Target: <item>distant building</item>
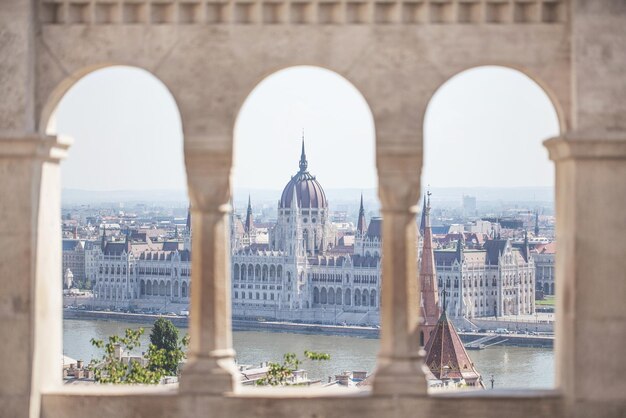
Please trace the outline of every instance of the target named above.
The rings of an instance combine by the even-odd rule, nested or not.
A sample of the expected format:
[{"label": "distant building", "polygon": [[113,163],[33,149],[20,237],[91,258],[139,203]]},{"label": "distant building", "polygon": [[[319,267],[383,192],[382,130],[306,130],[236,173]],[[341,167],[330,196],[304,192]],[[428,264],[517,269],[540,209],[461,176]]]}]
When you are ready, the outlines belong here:
[{"label": "distant building", "polygon": [[536,287],[537,291],[542,291],[544,295],[555,295],[555,264],[556,242],[551,242],[546,244],[537,244],[532,252],[536,268]]},{"label": "distant building", "polygon": [[375,324],[379,322],[378,311],[380,290],[381,220],[374,217],[367,226],[362,200],[356,234],[350,240],[344,232],[340,233],[331,221],[329,208],[325,193],[321,185],[309,171],[303,142],[298,171],[285,186],[278,204],[278,217],[276,223],[269,227],[269,240],[265,244],[252,239],[254,226],[249,216],[252,211],[249,200],[245,222],[233,215],[231,220],[232,248],[232,310],[235,317],[267,317],[283,319],[297,319],[316,322],[353,323]]},{"label": "distant building", "polygon": [[463,317],[468,318],[491,316],[502,316],[524,314],[531,314],[535,312],[535,265],[527,242],[522,248],[515,248],[509,239],[495,239],[486,241],[481,249],[465,249],[463,239],[459,239],[455,247],[435,251],[435,259],[440,292],[446,290],[448,296],[447,313],[453,318]]},{"label": "distant building", "polygon": [[62,239],[62,277],[64,277],[65,273],[69,268],[73,275],[73,282],[81,284],[85,282],[85,260],[84,241],[77,239]]},{"label": "distant building", "polygon": [[474,196],[464,195],[462,199],[463,207],[463,212],[465,216],[472,216],[476,214],[476,207],[477,209],[476,201],[476,197]]},{"label": "distant building", "polygon": [[[354,235],[338,230],[331,221],[328,202],[322,186],[309,171],[303,142],[298,171],[285,186],[278,204],[276,223],[259,226],[255,223],[250,197],[244,218],[231,213],[231,288],[233,316],[244,318],[271,318],[312,322],[360,324],[378,324],[382,274],[381,268],[383,219],[374,216],[367,223],[362,197]],[[420,266],[422,274],[431,274],[430,286],[422,289],[423,294],[433,293],[435,302],[445,287],[449,296],[448,313],[453,317],[474,317],[534,312],[534,265],[527,252],[515,249],[508,240],[488,240],[482,235],[474,233],[460,233],[459,237],[471,244],[472,249],[433,249],[429,202],[425,209],[420,229],[424,238],[429,234],[426,261],[423,254]],[[151,306],[166,311],[168,304],[188,304],[190,291],[192,230],[190,214],[182,236],[164,241],[150,231],[127,231],[124,240],[113,241],[107,237],[105,228],[100,244],[87,243],[87,274],[94,284],[94,296],[98,303],[113,306]],[[424,306],[427,325],[434,327],[439,319],[439,308]],[[267,235],[258,232],[267,229]]]}]

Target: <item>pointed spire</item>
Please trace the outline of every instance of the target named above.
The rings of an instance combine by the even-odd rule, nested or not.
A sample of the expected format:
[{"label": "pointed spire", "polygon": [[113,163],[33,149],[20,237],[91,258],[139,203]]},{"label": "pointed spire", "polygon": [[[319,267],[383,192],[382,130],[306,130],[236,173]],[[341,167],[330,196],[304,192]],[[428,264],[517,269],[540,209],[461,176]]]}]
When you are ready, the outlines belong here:
[{"label": "pointed spire", "polygon": [[426,197],[424,197],[423,202],[423,207],[421,215],[420,227],[419,231],[422,236],[424,235],[424,233],[426,222],[426,209],[427,201]]},{"label": "pointed spire", "polygon": [[535,215],[535,224],[534,231],[535,237],[538,237],[539,235],[539,212],[537,208]]},{"label": "pointed spire", "polygon": [[307,171],[308,163],[306,158],[305,147],[304,135],[304,131],[303,130],[302,137],[302,144],[301,155],[299,164],[300,172],[305,172]]},{"label": "pointed spire", "polygon": [[188,213],[186,223],[186,231],[189,233],[191,230],[191,204],[189,204],[188,211]]},{"label": "pointed spire", "polygon": [[251,203],[251,198],[249,194],[249,197],[247,209],[246,218],[244,226],[244,229],[246,233],[250,233],[254,227]]},{"label": "pointed spire", "polygon": [[106,245],[106,223],[103,223],[103,232],[101,240],[101,248],[103,252]]},{"label": "pointed spire", "polygon": [[[480,374],[476,369],[463,344],[454,326],[447,317],[445,309],[444,308],[425,346],[426,356],[423,362],[436,379],[447,381],[458,381],[462,379],[470,386],[482,387],[482,379]],[[444,295],[444,304],[446,303]]]},{"label": "pointed spire", "polygon": [[364,235],[367,229],[363,200],[363,194],[361,193],[359,215],[357,225],[357,232],[361,234],[362,235]]},{"label": "pointed spire", "polygon": [[422,248],[422,255],[419,276],[419,280],[421,291],[421,316],[422,322],[421,327],[425,337],[425,343],[427,344],[431,333],[438,320],[440,315],[438,290],[434,256],[432,245],[432,234],[430,222],[430,197],[431,193],[427,192],[426,200],[426,205],[424,209],[424,228]]},{"label": "pointed spire", "polygon": [[524,233],[523,254],[525,261],[528,261],[528,258],[530,251],[528,236],[528,232],[529,231],[525,230]]},{"label": "pointed spire", "polygon": [[456,253],[459,264],[463,262],[463,241],[461,237],[459,237],[459,238],[457,241]]}]

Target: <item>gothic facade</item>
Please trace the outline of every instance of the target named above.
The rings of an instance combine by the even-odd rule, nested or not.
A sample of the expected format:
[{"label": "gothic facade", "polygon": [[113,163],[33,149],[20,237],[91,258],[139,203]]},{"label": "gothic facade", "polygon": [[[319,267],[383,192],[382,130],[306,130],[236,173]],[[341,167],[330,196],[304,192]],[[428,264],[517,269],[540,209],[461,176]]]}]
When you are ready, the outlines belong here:
[{"label": "gothic facade", "polygon": [[341,246],[336,229],[329,219],[329,206],[324,190],[315,177],[309,171],[303,142],[298,172],[292,177],[285,187],[278,203],[276,224],[269,230],[269,243],[260,245],[249,238],[255,236],[250,201],[248,207],[245,222],[233,215],[231,219],[232,265],[232,304],[234,317],[262,317],[330,323],[377,324],[379,320],[378,314],[381,270],[380,257],[380,219],[372,219],[367,230],[362,200],[354,246]]},{"label": "gothic facade", "polygon": [[496,239],[485,241],[482,249],[464,249],[462,240],[457,241],[456,248],[434,251],[439,289],[448,293],[447,313],[453,318],[466,318],[534,314],[535,310],[535,264],[527,242],[520,248],[514,247],[510,240]]}]

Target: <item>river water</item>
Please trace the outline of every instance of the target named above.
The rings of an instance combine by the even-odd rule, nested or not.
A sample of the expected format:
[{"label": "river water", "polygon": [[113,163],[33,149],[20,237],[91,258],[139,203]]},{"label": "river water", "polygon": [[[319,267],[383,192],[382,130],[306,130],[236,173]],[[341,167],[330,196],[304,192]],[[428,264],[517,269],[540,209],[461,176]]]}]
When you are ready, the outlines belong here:
[{"label": "river water", "polygon": [[[305,350],[329,353],[332,359],[328,361],[305,361],[301,367],[308,371],[309,377],[324,380],[345,370],[364,370],[370,373],[374,370],[379,343],[377,339],[350,337],[245,331],[237,331],[232,334],[238,363],[256,365],[264,361],[279,361],[284,353],[293,352],[303,359]],[[554,351],[550,348],[515,347],[498,345],[479,351],[468,351],[488,387],[492,374],[497,388],[552,388],[554,384]],[[64,354],[73,358],[88,361],[93,357],[100,356],[101,352],[90,344],[90,338],[104,339],[113,334],[123,335],[125,329],[143,327],[145,331],[140,349],[147,349],[150,327],[132,323],[92,320],[72,320],[64,319]],[[185,328],[180,328],[181,336],[189,331]]]}]

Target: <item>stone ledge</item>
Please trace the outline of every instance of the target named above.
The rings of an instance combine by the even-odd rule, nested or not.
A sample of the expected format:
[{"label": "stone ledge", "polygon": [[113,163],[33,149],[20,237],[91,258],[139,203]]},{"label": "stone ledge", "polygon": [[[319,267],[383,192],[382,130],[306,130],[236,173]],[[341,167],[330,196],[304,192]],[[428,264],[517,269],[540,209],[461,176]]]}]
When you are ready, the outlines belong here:
[{"label": "stone ledge", "polygon": [[50,161],[57,162],[66,157],[69,148],[73,142],[71,138],[58,136],[43,136],[33,135],[31,136],[0,138],[0,158],[25,158],[40,159]]},{"label": "stone ledge", "polygon": [[[319,389],[304,388],[300,389],[266,389],[250,388],[239,394],[221,396],[176,394],[176,390],[131,393],[134,389],[127,389],[126,394],[116,391],[117,396],[107,396],[106,391],[93,390],[89,393],[64,390],[56,393],[48,393],[43,396],[42,415],[48,418],[62,417],[66,418],[83,417],[96,411],[99,417],[124,417],[147,416],[157,418],[169,416],[186,417],[206,416],[233,417],[247,416],[281,418],[341,416],[347,418],[378,418],[383,416],[424,418],[436,416],[442,418],[459,417],[459,411],[463,411],[463,416],[471,418],[501,418],[505,410],[507,418],[526,418],[530,416],[538,418],[557,418],[565,416],[564,400],[552,391],[487,391],[490,395],[478,396],[469,393],[452,396],[375,396],[368,392],[355,393],[348,389],[343,393],[332,393]],[[258,391],[258,395],[247,394]],[[302,396],[304,390],[308,395]]]},{"label": "stone ledge", "polygon": [[618,131],[595,131],[593,132],[576,132],[570,133],[544,141],[544,146],[548,149],[550,159],[554,161],[579,160],[595,160],[610,159],[617,160],[626,159],[626,132]]}]

